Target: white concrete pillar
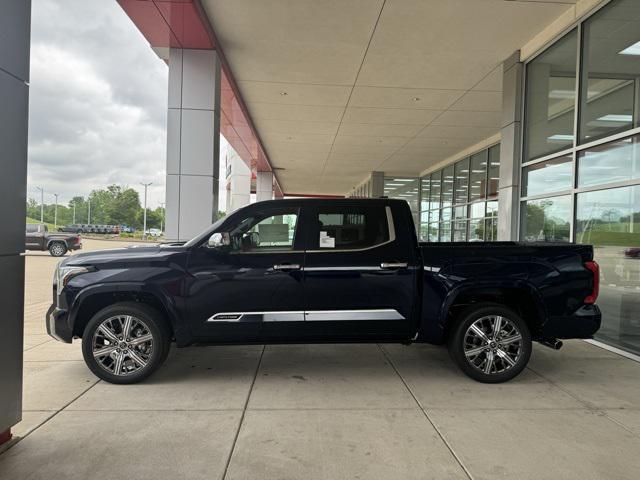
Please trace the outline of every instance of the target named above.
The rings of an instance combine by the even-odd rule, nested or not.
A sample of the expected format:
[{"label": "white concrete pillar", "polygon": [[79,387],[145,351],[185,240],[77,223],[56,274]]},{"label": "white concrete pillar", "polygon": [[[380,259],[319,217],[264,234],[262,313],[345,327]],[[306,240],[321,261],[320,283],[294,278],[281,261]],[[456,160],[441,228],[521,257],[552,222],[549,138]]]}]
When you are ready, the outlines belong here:
[{"label": "white concrete pillar", "polygon": [[167,137],[166,226],[166,235],[168,240],[188,240],[209,226],[217,218],[218,204],[220,130],[220,64],[216,52],[212,50],[171,49],[169,57],[169,91]]},{"label": "white concrete pillar", "polygon": [[272,200],[274,198],[273,177],[273,172],[256,172],[256,201]]},{"label": "white concrete pillar", "polygon": [[503,241],[518,240],[520,187],[520,175],[521,157],[520,153],[521,137],[521,116],[523,99],[522,85],[524,65],[520,60],[520,52],[517,51],[503,63],[503,113],[501,133],[500,160],[500,167],[498,221],[498,240]]},{"label": "white concrete pillar", "polygon": [[227,205],[226,212],[230,213],[250,203],[251,187],[251,170],[230,145],[227,155]]},{"label": "white concrete pillar", "polygon": [[372,171],[370,179],[370,198],[380,198],[385,195],[384,190],[384,176],[385,176],[384,172]]}]

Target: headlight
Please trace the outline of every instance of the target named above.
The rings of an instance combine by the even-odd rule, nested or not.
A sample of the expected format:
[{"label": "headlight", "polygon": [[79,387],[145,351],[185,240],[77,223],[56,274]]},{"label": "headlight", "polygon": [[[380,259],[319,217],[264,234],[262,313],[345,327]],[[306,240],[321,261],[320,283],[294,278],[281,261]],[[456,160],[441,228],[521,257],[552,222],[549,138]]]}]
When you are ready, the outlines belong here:
[{"label": "headlight", "polygon": [[54,280],[58,296],[66,286],[71,279],[76,276],[81,274],[90,272],[95,270],[95,267],[85,266],[58,266],[55,273],[55,278]]}]

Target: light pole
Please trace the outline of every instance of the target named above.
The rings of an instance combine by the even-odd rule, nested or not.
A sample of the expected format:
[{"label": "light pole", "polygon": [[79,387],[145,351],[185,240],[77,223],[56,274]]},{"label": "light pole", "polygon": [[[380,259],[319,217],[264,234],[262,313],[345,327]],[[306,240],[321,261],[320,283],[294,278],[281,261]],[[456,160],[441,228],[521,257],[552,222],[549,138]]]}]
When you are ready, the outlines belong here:
[{"label": "light pole", "polygon": [[55,193],[54,194],[53,194],[55,198],[54,213],[54,228],[58,229],[57,228],[57,212],[58,198],[59,194]]},{"label": "light pole", "polygon": [[41,220],[40,218],[41,223],[44,223],[44,189],[41,187],[35,187],[40,191],[41,195]]},{"label": "light pole", "polygon": [[73,219],[72,224],[75,225],[76,223],[76,202],[74,198],[73,203]]},{"label": "light pole", "polygon": [[160,231],[163,232],[163,228],[165,216],[165,204],[166,203],[162,202],[160,204],[162,211],[161,218],[161,222]]},{"label": "light pole", "polygon": [[147,215],[147,192],[148,186],[152,185],[152,181],[148,183],[140,183],[144,188],[144,201],[143,222],[143,238],[146,239],[147,237],[146,231]]},{"label": "light pole", "polygon": [[91,208],[90,197],[88,200],[88,215],[87,224],[90,224],[91,214]]}]

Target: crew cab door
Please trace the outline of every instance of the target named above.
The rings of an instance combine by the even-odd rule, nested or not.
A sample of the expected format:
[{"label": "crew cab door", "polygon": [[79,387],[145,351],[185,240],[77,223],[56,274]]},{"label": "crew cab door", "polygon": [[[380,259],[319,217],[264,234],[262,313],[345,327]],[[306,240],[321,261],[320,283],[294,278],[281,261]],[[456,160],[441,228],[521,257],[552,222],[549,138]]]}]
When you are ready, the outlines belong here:
[{"label": "crew cab door", "polygon": [[301,236],[300,205],[289,202],[277,204],[257,204],[241,209],[224,222],[215,234],[219,244],[221,238],[226,240],[216,246],[207,244],[192,250],[187,269],[187,312],[192,333],[202,341],[217,342],[247,342],[258,341],[264,329],[269,330],[285,324],[291,333],[304,324],[304,300],[302,279],[304,262],[303,240]]},{"label": "crew cab door", "polygon": [[43,245],[44,237],[44,230],[42,225],[34,224],[27,224],[26,229],[25,248],[28,250],[41,250]]},{"label": "crew cab door", "polygon": [[416,271],[416,259],[415,250],[408,241],[411,227],[405,222],[397,222],[391,206],[382,202],[345,201],[316,204],[309,218],[308,245],[305,264],[306,328],[308,335],[328,340],[374,340],[392,339],[405,340],[411,335]]}]

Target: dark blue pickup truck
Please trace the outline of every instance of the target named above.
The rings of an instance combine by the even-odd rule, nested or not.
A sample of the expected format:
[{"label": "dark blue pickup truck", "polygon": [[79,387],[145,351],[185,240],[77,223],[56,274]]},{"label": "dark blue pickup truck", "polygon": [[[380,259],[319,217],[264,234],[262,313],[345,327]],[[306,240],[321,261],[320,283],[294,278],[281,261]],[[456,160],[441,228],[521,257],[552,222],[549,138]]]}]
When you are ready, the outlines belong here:
[{"label": "dark blue pickup truck", "polygon": [[570,244],[480,243],[418,244],[411,212],[406,202],[386,199],[288,200],[258,202],[232,213],[189,242],[83,253],[61,261],[54,277],[54,299],[46,317],[48,332],[57,339],[68,343],[81,337],[85,362],[97,376],[112,383],[134,383],[147,377],[163,363],[174,340],[177,346],[266,343],[380,342],[448,344],[452,358],[469,377],[493,384],[514,378],[527,365],[534,340],[558,349],[563,338],[590,338],[600,327],[601,315],[596,303],[599,275],[591,246]]}]

